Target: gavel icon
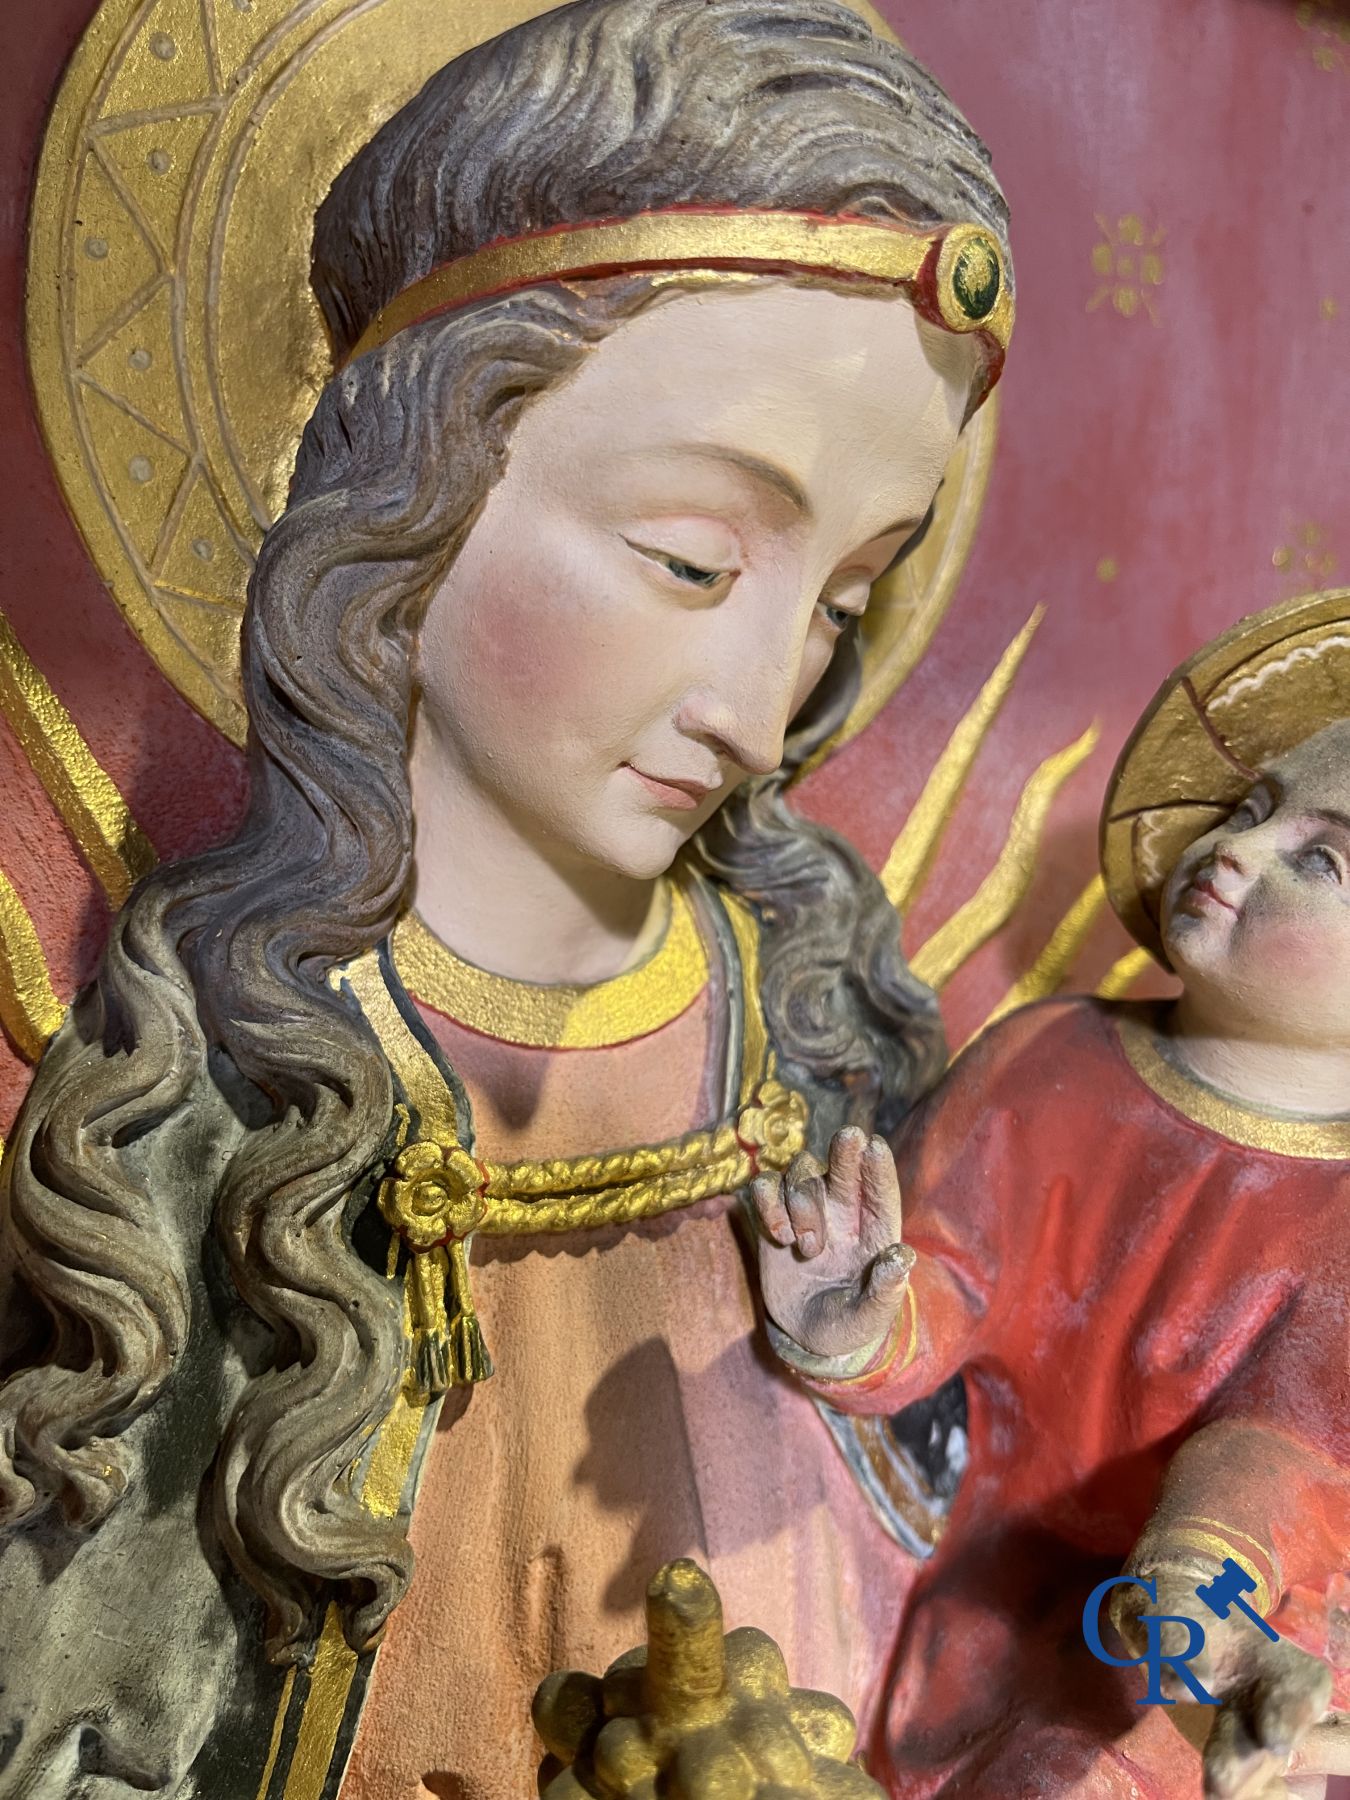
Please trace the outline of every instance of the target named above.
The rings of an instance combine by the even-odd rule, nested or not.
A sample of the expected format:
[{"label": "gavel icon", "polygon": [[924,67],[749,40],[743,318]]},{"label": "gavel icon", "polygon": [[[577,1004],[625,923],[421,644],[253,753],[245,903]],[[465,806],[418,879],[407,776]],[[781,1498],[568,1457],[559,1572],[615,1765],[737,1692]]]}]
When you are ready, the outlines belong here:
[{"label": "gavel icon", "polygon": [[1227,1620],[1234,1608],[1241,1612],[1272,1641],[1278,1641],[1280,1634],[1271,1627],[1242,1596],[1257,1591],[1257,1581],[1230,1557],[1224,1559],[1220,1574],[1211,1581],[1197,1586],[1196,1595],[1218,1619]]}]

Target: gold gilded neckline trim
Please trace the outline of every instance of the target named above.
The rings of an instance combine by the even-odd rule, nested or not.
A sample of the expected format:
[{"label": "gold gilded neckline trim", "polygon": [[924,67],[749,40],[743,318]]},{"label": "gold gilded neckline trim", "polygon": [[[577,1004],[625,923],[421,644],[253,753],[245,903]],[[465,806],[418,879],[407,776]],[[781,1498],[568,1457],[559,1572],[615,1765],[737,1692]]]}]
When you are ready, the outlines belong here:
[{"label": "gold gilded neckline trim", "polygon": [[1133,1069],[1154,1093],[1187,1119],[1238,1145],[1305,1160],[1350,1160],[1350,1118],[1300,1119],[1260,1113],[1203,1085],[1162,1051],[1159,1035],[1148,1017],[1124,1012],[1115,1021],[1120,1044]]},{"label": "gold gilded neckline trim", "polygon": [[668,919],[659,943],[640,964],[614,977],[589,986],[527,983],[488,972],[460,959],[413,913],[405,914],[393,932],[392,947],[396,969],[408,992],[453,1020],[490,1038],[528,1047],[566,1049],[610,1048],[649,1034],[679,1017],[705,989],[709,974],[708,955],[688,898],[677,883],[668,883]]}]

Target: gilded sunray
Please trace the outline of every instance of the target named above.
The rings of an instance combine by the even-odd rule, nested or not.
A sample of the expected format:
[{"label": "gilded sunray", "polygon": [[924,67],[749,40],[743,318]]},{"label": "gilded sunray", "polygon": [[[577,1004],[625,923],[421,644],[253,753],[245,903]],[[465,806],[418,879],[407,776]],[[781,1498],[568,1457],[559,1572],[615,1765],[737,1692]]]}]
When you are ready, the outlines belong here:
[{"label": "gilded sunray", "polygon": [[1099,997],[1111,999],[1124,997],[1138,980],[1155,964],[1148,952],[1141,947],[1136,947],[1117,960],[1099,983],[1095,991]]},{"label": "gilded sunray", "polygon": [[896,909],[903,914],[920,890],[940,847],[942,836],[965,787],[970,771],[1012,688],[1030,643],[1043,617],[1045,609],[1038,607],[1006,650],[974,702],[953,731],[879,874],[883,886]]},{"label": "gilded sunray", "polygon": [[70,714],[21,645],[8,620],[0,612],[0,709],[42,784],[113,908],[122,906],[136,880],[155,866],[155,853],[115,784],[93,755]]},{"label": "gilded sunray", "polygon": [[65,1009],[53,989],[49,968],[29,911],[8,878],[0,872],[0,1025],[25,1059],[36,1064],[48,1040],[61,1023]]},{"label": "gilded sunray", "polygon": [[1106,903],[1105,885],[1100,875],[1096,875],[1084,888],[1055,927],[1044,947],[1031,966],[1009,989],[985,1022],[986,1027],[1017,1007],[1052,996],[1063,986]]},{"label": "gilded sunray", "polygon": [[916,975],[935,989],[941,989],[957,969],[1007,923],[1027,894],[1033,876],[1041,837],[1050,806],[1061,787],[1092,751],[1098,741],[1099,727],[1094,724],[1076,741],[1043,761],[1024,786],[997,862],[976,891],[920,948],[910,961]]},{"label": "gilded sunray", "polygon": [[[155,865],[155,853],[114,782],[98,762],[66,708],[22,646],[7,619],[0,612],[0,711],[111,905],[121,906],[135,881]],[[0,1024],[23,1058],[35,1065],[64,1016],[65,1004],[54,990],[50,968],[32,918],[9,879],[0,872]]]}]

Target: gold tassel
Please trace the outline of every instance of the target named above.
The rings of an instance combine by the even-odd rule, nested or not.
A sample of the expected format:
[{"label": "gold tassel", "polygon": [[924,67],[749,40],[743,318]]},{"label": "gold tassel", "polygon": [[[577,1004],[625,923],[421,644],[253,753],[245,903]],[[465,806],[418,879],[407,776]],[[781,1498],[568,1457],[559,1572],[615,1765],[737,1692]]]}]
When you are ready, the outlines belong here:
[{"label": "gold tassel", "polygon": [[411,1304],[413,1332],[412,1365],[411,1369],[415,1398],[423,1402],[445,1393],[450,1384],[450,1335],[445,1305],[446,1258],[443,1250],[439,1247],[413,1253],[412,1258]]},{"label": "gold tassel", "polygon": [[455,1238],[449,1242],[449,1280],[454,1309],[449,1323],[450,1379],[453,1385],[469,1385],[486,1379],[493,1374],[493,1364],[484,1339],[471,1294],[467,1253],[467,1240]]},{"label": "gold tassel", "polygon": [[[460,1145],[418,1140],[404,1146],[379,1191],[379,1206],[385,1218],[412,1251],[410,1304],[413,1344],[411,1379],[414,1396],[423,1400],[443,1394],[451,1386],[468,1385],[489,1377],[494,1371],[471,1298],[466,1244],[486,1211],[485,1172]],[[447,1317],[446,1293],[447,1277],[453,1304]]]}]

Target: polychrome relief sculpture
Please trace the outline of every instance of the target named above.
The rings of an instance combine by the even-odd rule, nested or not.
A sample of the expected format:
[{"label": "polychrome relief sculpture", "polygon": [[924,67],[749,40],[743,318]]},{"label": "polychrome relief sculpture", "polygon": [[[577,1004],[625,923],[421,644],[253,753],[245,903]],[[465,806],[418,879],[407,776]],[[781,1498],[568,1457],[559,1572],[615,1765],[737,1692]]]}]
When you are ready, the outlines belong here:
[{"label": "polychrome relief sculpture", "polygon": [[[901,1130],[896,1151],[852,1129],[836,1137],[826,1170],[802,1154],[786,1177],[758,1177],[765,1299],[777,1348],[838,1405],[884,1413],[961,1367],[970,1393],[971,1467],[941,1548],[906,1597],[883,1741],[889,1791],[907,1795],[1060,1793],[1170,1797],[1178,1788],[1177,1742],[1163,1707],[1139,1710],[1138,1667],[1122,1672],[1162,1616],[1169,1654],[1202,1653],[1167,1669],[1167,1701],[1190,1706],[1209,1795],[1317,1794],[1350,1762],[1350,1661],[1345,1636],[1345,1570],[1350,1557],[1350,1271],[1346,1219],[1350,1094],[1343,998],[1350,913],[1350,674],[1344,590],[1289,602],[1245,621],[1193,658],[1165,684],[1120,759],[1105,806],[1102,843],[1107,892],[1130,930],[1182,980],[1180,996],[1159,1006],[1073,998],[1019,1010],[984,1034]],[[1117,1669],[1084,1665],[1084,1603],[1103,1581],[1113,1596]],[[1203,1609],[1214,1582],[1249,1601]],[[1156,1586],[1111,1585],[1121,1569]]]},{"label": "polychrome relief sculpture", "polygon": [[[944,1054],[933,996],[904,967],[892,904],[857,852],[787,806],[790,777],[875,708],[897,671],[869,591],[943,540],[937,489],[1000,374],[1013,320],[1005,209],[981,145],[926,73],[849,9],[818,0],[579,0],[455,58],[354,157],[318,208],[312,269],[331,354],[280,517],[261,543],[242,639],[252,801],[233,842],[148,875],[119,915],[100,974],[48,1048],[6,1152],[0,1466],[6,1620],[3,1716],[6,1791],[33,1797],[142,1792],[279,1799],[528,1793],[539,1758],[529,1698],[550,1668],[600,1669],[637,1636],[651,1569],[686,1552],[710,1566],[730,1612],[779,1641],[794,1683],[853,1698],[877,1691],[889,1658],[897,1589],[918,1565],[887,1540],[806,1390],[767,1354],[736,1228],[736,1195],[847,1124],[890,1131],[936,1074]],[[229,656],[178,602],[140,597],[147,643],[188,645],[195,694],[230,724]],[[219,367],[203,468],[228,411],[240,364]],[[204,528],[184,542],[211,582],[228,559]],[[155,461],[142,456],[124,515],[154,498]],[[235,417],[222,456],[248,464],[248,429]],[[252,361],[285,318],[261,308]],[[207,488],[186,486],[167,544]]]}]

